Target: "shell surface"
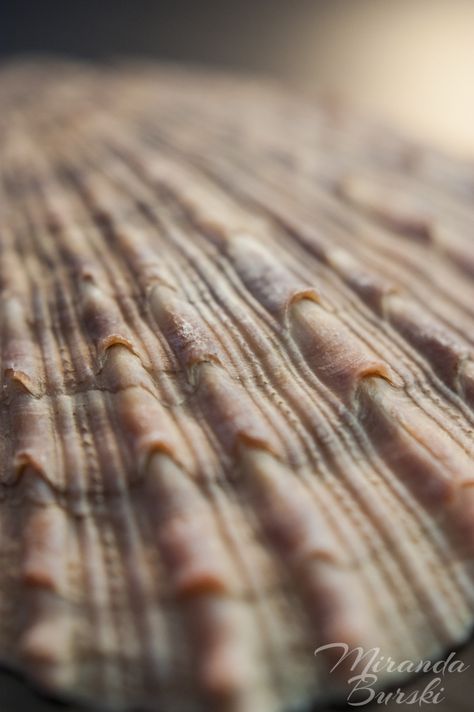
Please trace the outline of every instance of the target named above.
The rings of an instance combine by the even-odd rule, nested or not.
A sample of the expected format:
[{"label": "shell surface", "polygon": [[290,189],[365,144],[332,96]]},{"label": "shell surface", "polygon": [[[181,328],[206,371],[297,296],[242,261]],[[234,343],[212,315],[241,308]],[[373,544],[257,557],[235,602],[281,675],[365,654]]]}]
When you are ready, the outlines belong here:
[{"label": "shell surface", "polygon": [[188,710],[283,711],[344,694],[347,673],[330,673],[336,651],[313,655],[316,648],[338,642],[380,651],[398,661],[436,656],[468,635],[473,619],[474,493],[473,442],[474,168],[425,150],[336,109],[254,80],[138,65],[104,69],[56,63],[5,67],[0,76],[0,323],[1,327],[0,482],[0,657],[52,691],[121,709]]}]

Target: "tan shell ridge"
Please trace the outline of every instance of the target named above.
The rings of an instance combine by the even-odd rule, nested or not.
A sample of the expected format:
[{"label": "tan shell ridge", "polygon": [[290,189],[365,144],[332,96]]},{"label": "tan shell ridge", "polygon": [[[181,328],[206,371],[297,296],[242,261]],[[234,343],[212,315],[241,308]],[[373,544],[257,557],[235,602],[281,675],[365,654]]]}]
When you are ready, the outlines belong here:
[{"label": "tan shell ridge", "polygon": [[313,653],[318,647],[338,642],[379,651],[397,661],[434,657],[467,638],[473,621],[474,485],[473,451],[474,167],[411,144],[358,117],[256,80],[142,65],[101,68],[56,62],[6,65],[0,72],[0,375],[0,658],[52,693],[118,709],[251,712],[284,712],[347,694],[345,669],[331,673],[337,652]]}]

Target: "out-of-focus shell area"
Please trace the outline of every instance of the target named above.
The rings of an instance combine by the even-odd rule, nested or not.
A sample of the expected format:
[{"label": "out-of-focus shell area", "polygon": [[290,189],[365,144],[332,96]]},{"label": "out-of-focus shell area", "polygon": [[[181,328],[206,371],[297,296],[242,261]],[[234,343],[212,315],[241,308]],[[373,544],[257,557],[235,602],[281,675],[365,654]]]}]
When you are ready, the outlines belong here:
[{"label": "out-of-focus shell area", "polygon": [[112,707],[171,712],[280,712],[344,694],[347,670],[328,671],[338,657],[334,650],[314,655],[315,648],[335,642],[373,648],[398,661],[436,656],[468,635],[473,618],[474,494],[473,439],[474,367],[474,168],[414,145],[332,105],[250,79],[137,65],[102,68],[47,62],[6,66],[0,72],[0,349],[0,658],[52,692]]}]

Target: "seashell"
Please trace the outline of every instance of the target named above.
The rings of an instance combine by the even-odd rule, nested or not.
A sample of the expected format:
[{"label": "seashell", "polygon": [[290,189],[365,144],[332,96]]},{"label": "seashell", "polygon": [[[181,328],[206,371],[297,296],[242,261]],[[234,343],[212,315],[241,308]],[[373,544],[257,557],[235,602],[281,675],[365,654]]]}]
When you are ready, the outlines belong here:
[{"label": "seashell", "polygon": [[[379,129],[360,117],[336,114],[324,102],[302,98],[256,80],[142,65],[102,69],[70,64],[13,64],[2,69],[0,155],[1,243],[0,658],[52,693],[120,709],[187,711],[210,710],[277,712],[347,695],[347,666],[338,666],[338,643],[379,652],[397,661],[431,659],[468,637],[474,613],[473,325],[474,213],[471,204],[474,169]],[[378,686],[393,684],[392,675],[381,672]]]}]

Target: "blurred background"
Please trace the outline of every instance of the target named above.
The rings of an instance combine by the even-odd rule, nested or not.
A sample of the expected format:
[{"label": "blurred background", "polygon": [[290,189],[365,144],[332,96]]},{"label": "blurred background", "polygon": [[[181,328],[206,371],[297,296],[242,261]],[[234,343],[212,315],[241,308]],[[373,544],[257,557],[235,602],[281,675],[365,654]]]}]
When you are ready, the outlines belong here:
[{"label": "blurred background", "polygon": [[359,109],[386,120],[416,137],[462,155],[474,157],[474,0],[119,0],[14,0],[10,2],[0,0],[0,53],[5,57],[28,53],[64,54],[79,57],[107,59],[119,55],[150,56],[162,59],[268,73],[311,90],[322,90],[349,100]]}]

